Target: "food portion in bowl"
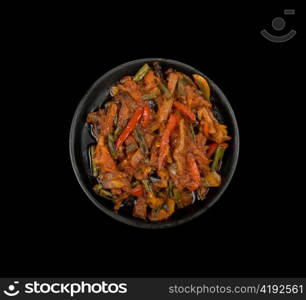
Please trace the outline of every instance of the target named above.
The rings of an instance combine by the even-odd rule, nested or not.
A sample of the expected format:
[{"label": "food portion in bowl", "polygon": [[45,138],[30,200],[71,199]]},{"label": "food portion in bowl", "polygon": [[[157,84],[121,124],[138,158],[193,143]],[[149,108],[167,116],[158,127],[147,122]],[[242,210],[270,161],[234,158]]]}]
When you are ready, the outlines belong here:
[{"label": "food portion in bowl", "polygon": [[133,216],[151,221],[159,221],[168,219],[175,211],[191,205],[194,201],[203,200],[209,189],[220,186],[222,180],[219,173],[223,156],[231,138],[227,133],[227,127],[219,122],[213,111],[209,84],[206,79],[198,74],[193,74],[192,78],[183,73],[170,69],[163,71],[159,62],[155,62],[151,65],[145,63],[134,76],[126,76],[110,89],[111,99],[104,104],[101,108],[88,114],[87,121],[91,126],[91,132],[97,143],[89,146],[89,154],[92,174],[98,182],[93,188],[98,195],[113,202],[115,212],[126,205],[132,206]]}]

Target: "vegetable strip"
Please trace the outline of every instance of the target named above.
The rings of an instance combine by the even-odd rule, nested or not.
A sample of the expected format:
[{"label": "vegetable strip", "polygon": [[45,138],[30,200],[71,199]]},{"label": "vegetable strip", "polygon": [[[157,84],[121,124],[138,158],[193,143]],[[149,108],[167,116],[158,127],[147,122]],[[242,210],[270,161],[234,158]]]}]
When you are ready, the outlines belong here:
[{"label": "vegetable strip", "polygon": [[189,107],[180,102],[176,101],[175,101],[173,105],[181,112],[185,115],[189,117],[191,121],[195,122],[196,120],[195,114],[191,111]]},{"label": "vegetable strip", "polygon": [[198,168],[194,157],[192,153],[188,153],[187,156],[187,162],[191,178],[194,180],[190,189],[191,191],[195,190],[200,186],[201,180],[200,173]]},{"label": "vegetable strip", "polygon": [[135,80],[136,82],[141,80],[146,74],[149,70],[150,68],[148,64],[147,63],[145,64],[141,67],[133,78],[134,82]]},{"label": "vegetable strip", "polygon": [[162,92],[165,96],[166,98],[170,98],[171,96],[171,94],[167,87],[161,82],[160,82],[158,86]]},{"label": "vegetable strip", "polygon": [[145,155],[149,154],[148,148],[146,144],[146,142],[142,133],[139,129],[139,128],[136,127],[134,130],[134,136],[139,145],[141,150]]},{"label": "vegetable strip", "polygon": [[209,145],[209,149],[207,155],[208,158],[212,157],[212,156],[215,152],[218,146],[218,145],[217,143],[213,143]]},{"label": "vegetable strip", "polygon": [[171,132],[174,130],[178,123],[178,116],[175,114],[171,114],[165,130],[161,140],[160,151],[159,157],[158,160],[158,169],[161,170],[163,166],[164,162],[165,159],[169,151],[169,140]]},{"label": "vegetable strip", "polygon": [[123,131],[119,137],[116,142],[116,149],[118,149],[130,134],[136,126],[143,113],[144,110],[142,106],[141,108],[137,109],[136,111],[128,123],[126,127]]},{"label": "vegetable strip", "polygon": [[219,171],[221,167],[222,162],[222,158],[223,158],[226,147],[224,145],[220,145],[216,150],[214,158],[211,169],[213,170],[211,171]]},{"label": "vegetable strip", "polygon": [[131,195],[139,197],[144,195],[144,190],[141,184],[139,184],[131,190]]},{"label": "vegetable strip", "polygon": [[148,105],[145,105],[144,108],[143,114],[143,118],[141,124],[143,128],[144,126],[144,128],[148,126],[148,124],[151,119],[151,111]]},{"label": "vegetable strip", "polygon": [[168,80],[168,89],[171,95],[174,93],[179,77],[177,73],[173,72],[174,73],[170,73]]},{"label": "vegetable strip", "polygon": [[117,158],[117,154],[114,144],[114,138],[112,134],[108,135],[108,146],[111,153],[113,157],[114,158],[116,159]]},{"label": "vegetable strip", "polygon": [[95,145],[91,145],[89,149],[89,154],[91,166],[92,176],[96,177],[97,176],[98,176],[99,171],[97,166],[94,160],[95,152],[96,145],[95,147]]}]

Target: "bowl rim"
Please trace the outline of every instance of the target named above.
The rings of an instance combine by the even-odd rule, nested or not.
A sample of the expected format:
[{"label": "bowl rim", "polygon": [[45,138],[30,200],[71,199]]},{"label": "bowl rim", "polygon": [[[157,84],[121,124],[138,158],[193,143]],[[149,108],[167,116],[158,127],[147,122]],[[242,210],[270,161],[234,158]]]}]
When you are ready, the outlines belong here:
[{"label": "bowl rim", "polygon": [[[146,229],[160,229],[169,228],[184,224],[198,217],[205,212],[220,199],[231,181],[237,166],[240,148],[240,139],[237,121],[233,110],[226,96],[216,83],[207,76],[197,69],[189,65],[176,60],[165,58],[141,58],[121,64],[111,69],[98,78],[90,87],[80,101],[77,106],[74,113],[70,128],[69,139],[69,150],[72,167],[78,182],[87,196],[99,209],[112,218],[123,223],[134,227]],[[235,135],[233,159],[229,172],[227,174],[227,180],[225,184],[221,186],[216,196],[208,204],[191,215],[175,221],[162,223],[154,222],[144,222],[134,218],[129,219],[108,209],[96,200],[88,190],[81,177],[81,173],[77,165],[74,144],[76,134],[75,129],[77,122],[78,116],[84,103],[86,102],[88,97],[95,89],[101,81],[125,67],[138,63],[139,64],[149,62],[153,62],[156,61],[171,64],[184,68],[191,69],[196,73],[201,75],[208,79],[217,94],[221,96],[225,106],[227,107],[230,117],[231,115],[233,130]]]}]

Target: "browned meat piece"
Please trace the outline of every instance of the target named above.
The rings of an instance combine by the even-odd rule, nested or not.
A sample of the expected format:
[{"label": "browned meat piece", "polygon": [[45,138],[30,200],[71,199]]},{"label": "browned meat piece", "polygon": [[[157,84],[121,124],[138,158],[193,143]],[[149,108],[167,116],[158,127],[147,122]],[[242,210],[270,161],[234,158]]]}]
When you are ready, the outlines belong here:
[{"label": "browned meat piece", "polygon": [[117,112],[117,105],[114,103],[112,103],[108,109],[107,113],[106,114],[105,120],[103,120],[100,124],[102,132],[100,133],[104,136],[106,136],[112,133],[114,129],[114,119]]},{"label": "browned meat piece", "polygon": [[121,80],[122,86],[123,89],[128,92],[133,99],[137,102],[139,103],[143,103],[142,94],[140,87],[135,81],[133,81],[131,76],[126,76]]},{"label": "browned meat piece", "polygon": [[192,109],[200,108],[200,107],[204,106],[208,108],[211,108],[212,106],[210,102],[206,100],[201,96],[195,86],[188,85],[186,86],[185,87],[186,97],[188,106]]},{"label": "browned meat piece", "polygon": [[187,191],[183,191],[182,193],[181,191],[181,197],[177,202],[177,204],[179,208],[183,208],[188,206],[192,204],[193,198],[193,196],[191,192]]},{"label": "browned meat piece", "polygon": [[202,121],[202,125],[204,121],[208,123],[208,133],[214,135],[212,134],[216,134],[215,119],[209,112],[209,110],[205,107],[203,106],[202,108],[198,110],[198,117],[200,120],[204,120]]},{"label": "browned meat piece", "polygon": [[150,149],[155,138],[155,135],[154,135],[150,133],[145,133],[145,135],[144,135],[146,144]]},{"label": "browned meat piece", "polygon": [[168,79],[168,89],[171,94],[173,94],[176,87],[177,82],[179,78],[179,74],[175,72],[173,72],[169,74]]},{"label": "browned meat piece", "polygon": [[128,179],[128,177],[125,173],[117,171],[118,172],[105,172],[98,176],[104,188],[109,189],[122,189],[126,191],[129,191],[130,189],[130,183]]},{"label": "browned meat piece", "polygon": [[177,174],[180,176],[182,176],[186,170],[186,161],[185,157],[186,149],[186,132],[185,123],[184,119],[181,119],[179,123],[179,138],[177,146],[174,151],[173,157],[176,162],[177,168]]},{"label": "browned meat piece", "polygon": [[210,169],[209,165],[211,161],[211,160],[206,157],[203,151],[200,150],[195,143],[190,143],[190,148],[199,166],[202,171],[202,173],[206,173],[210,171]]},{"label": "browned meat piece", "polygon": [[129,119],[129,110],[128,105],[124,102],[123,102],[120,109],[119,113],[117,126],[120,128],[124,128],[126,125]]},{"label": "browned meat piece", "polygon": [[148,178],[149,173],[152,171],[152,167],[146,164],[141,164],[136,171],[134,175],[136,179],[141,181],[147,178]]},{"label": "browned meat piece", "polygon": [[158,142],[160,141],[155,141],[152,146],[151,151],[150,161],[150,165],[156,168],[158,167],[159,150],[160,143]]},{"label": "browned meat piece", "polygon": [[98,121],[99,121],[100,116],[99,111],[100,110],[93,112],[92,112],[87,115],[86,123],[87,122],[91,124],[93,124]]},{"label": "browned meat piece", "polygon": [[207,139],[202,133],[198,133],[200,134],[196,135],[196,144],[199,149],[201,149],[201,151],[205,150],[203,149],[206,144],[207,140]]},{"label": "browned meat piece", "polygon": [[136,201],[134,206],[133,213],[134,216],[139,218],[146,219],[147,213],[147,207],[146,198],[144,197],[138,197]]},{"label": "browned meat piece", "polygon": [[139,148],[133,155],[131,159],[130,163],[133,168],[137,168],[140,163],[143,162],[144,158],[144,156],[141,150]]},{"label": "browned meat piece", "polygon": [[103,171],[107,172],[110,171],[115,171],[118,169],[117,168],[116,164],[109,151],[104,141],[104,136],[101,135],[99,138],[97,146],[95,152],[95,158],[94,160],[97,165],[98,165],[100,170]]},{"label": "browned meat piece", "polygon": [[170,115],[174,100],[175,99],[171,98],[169,99],[164,99],[162,103],[159,107],[157,114],[157,118],[159,123],[161,123],[167,120],[169,116]]},{"label": "browned meat piece", "polygon": [[[128,175],[130,179],[134,176],[135,172],[135,168],[132,167],[129,160],[128,159],[124,159],[126,160],[121,161],[118,165],[119,170],[122,172],[123,172]],[[133,154],[134,153],[129,154],[132,156]]]},{"label": "browned meat piece", "polygon": [[216,133],[211,138],[212,140],[219,144],[224,142],[227,141],[228,141],[232,138],[227,135],[227,130],[225,125],[216,123]]},{"label": "browned meat piece", "polygon": [[118,188],[113,188],[112,190],[111,188],[111,193],[114,195],[120,195],[122,192],[122,190]]},{"label": "browned meat piece", "polygon": [[161,79],[157,76],[155,74],[151,69],[145,76],[144,78],[145,90],[148,91],[152,90],[154,88],[159,84],[160,80]]},{"label": "browned meat piece", "polygon": [[164,204],[162,208],[158,207],[157,209],[153,209],[149,215],[149,219],[152,221],[161,221],[167,219],[174,213],[175,209],[175,201],[171,199],[168,199],[165,205]]}]

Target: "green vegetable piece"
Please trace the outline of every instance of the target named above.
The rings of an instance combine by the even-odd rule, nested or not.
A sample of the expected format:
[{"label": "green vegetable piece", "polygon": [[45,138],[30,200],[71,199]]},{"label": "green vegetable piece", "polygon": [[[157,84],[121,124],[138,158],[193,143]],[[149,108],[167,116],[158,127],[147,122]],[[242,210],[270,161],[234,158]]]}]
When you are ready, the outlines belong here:
[{"label": "green vegetable piece", "polygon": [[211,94],[209,85],[206,79],[203,77],[197,74],[193,74],[193,77],[196,84],[199,88],[201,90],[202,94],[207,101],[210,101],[210,94]]},{"label": "green vegetable piece", "polygon": [[134,82],[135,80],[136,82],[142,80],[140,79],[144,79],[143,78],[149,70],[150,68],[148,64],[147,63],[143,65],[137,72],[133,78]]},{"label": "green vegetable piece", "polygon": [[187,75],[183,73],[181,73],[183,77],[183,79],[185,83],[186,86],[187,84],[192,86],[196,86],[192,79]]},{"label": "green vegetable piece", "polygon": [[112,86],[110,90],[110,95],[113,97],[118,94],[119,90],[120,89],[116,86]]},{"label": "green vegetable piece", "polygon": [[118,113],[116,112],[114,119],[114,125],[117,126],[118,120]]},{"label": "green vegetable piece", "polygon": [[184,88],[187,84],[187,82],[183,79],[180,78],[178,81],[177,86],[177,92],[178,96],[184,97],[186,93],[185,92]]},{"label": "green vegetable piece", "polygon": [[114,159],[117,159],[118,155],[117,157],[117,152],[115,148],[114,142],[114,138],[112,134],[109,134],[108,137],[108,147]]},{"label": "green vegetable piece", "polygon": [[176,201],[180,201],[181,199],[181,195],[180,191],[176,188],[174,186],[173,191],[173,197]]},{"label": "green vegetable piece", "polygon": [[131,144],[127,146],[126,149],[126,153],[132,152],[133,151],[137,149],[138,148],[136,144]]},{"label": "green vegetable piece", "polygon": [[193,141],[197,140],[196,139],[196,136],[194,130],[193,124],[191,122],[190,124],[190,128]]},{"label": "green vegetable piece", "polygon": [[103,185],[101,184],[96,184],[93,188],[94,191],[98,194],[99,194],[100,189],[104,188],[103,187]]},{"label": "green vegetable piece", "polygon": [[143,154],[148,155],[149,153],[149,151],[143,134],[139,128],[138,126],[134,129],[133,133],[134,131],[134,136],[140,147],[140,148],[143,153]]},{"label": "green vegetable piece", "polygon": [[142,94],[142,99],[147,101],[148,100],[152,100],[157,98],[157,95],[153,93],[148,93],[143,95]]},{"label": "green vegetable piece", "polygon": [[112,198],[112,193],[104,189],[100,189],[99,191],[99,195],[108,197]]},{"label": "green vegetable piece", "polygon": [[158,84],[158,86],[162,92],[166,97],[166,98],[170,98],[171,96],[171,94],[167,87],[161,82]]},{"label": "green vegetable piece", "polygon": [[215,153],[214,158],[212,165],[212,171],[219,171],[221,167],[222,161],[226,147],[225,147],[221,145],[219,146],[218,146]]},{"label": "green vegetable piece", "polygon": [[145,179],[141,181],[143,182],[142,183],[144,187],[144,189],[147,190],[145,191],[149,193],[153,193],[153,192],[152,188],[149,182],[149,180]]},{"label": "green vegetable piece", "polygon": [[122,130],[120,127],[117,127],[114,132],[114,141],[117,140],[117,139],[120,134]]},{"label": "green vegetable piece", "polygon": [[99,170],[97,165],[94,161],[94,159],[93,161],[96,146],[95,145],[91,145],[89,148],[89,154],[90,162],[91,172],[92,176],[97,177],[99,174]]},{"label": "green vegetable piece", "polygon": [[112,193],[104,189],[103,190],[103,185],[101,184],[96,184],[93,188],[94,191],[100,196],[109,200],[114,201],[114,197],[113,197]]},{"label": "green vegetable piece", "polygon": [[168,192],[167,190],[168,194],[168,197],[172,199],[174,198],[173,191],[173,185],[172,181],[169,181],[168,188]]},{"label": "green vegetable piece", "polygon": [[138,181],[135,181],[131,183],[131,187],[133,188],[137,186],[139,183]]}]

